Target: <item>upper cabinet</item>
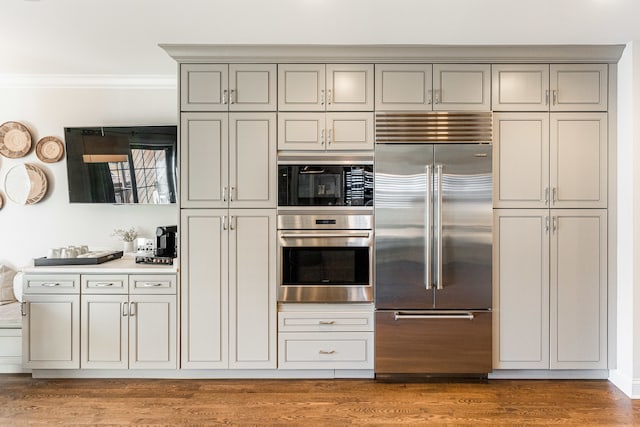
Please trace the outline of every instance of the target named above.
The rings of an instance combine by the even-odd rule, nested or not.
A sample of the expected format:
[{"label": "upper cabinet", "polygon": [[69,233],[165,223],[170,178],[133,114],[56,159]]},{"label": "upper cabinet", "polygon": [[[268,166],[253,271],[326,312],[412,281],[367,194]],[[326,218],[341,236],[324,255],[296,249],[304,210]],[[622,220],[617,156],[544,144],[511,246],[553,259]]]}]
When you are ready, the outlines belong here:
[{"label": "upper cabinet", "polygon": [[276,64],[182,64],[180,82],[180,101],[181,111],[275,111],[277,106],[276,99]]},{"label": "upper cabinet", "polygon": [[493,96],[492,110],[497,111],[606,111],[608,104],[608,71],[607,64],[500,64],[493,66],[492,80]]},{"label": "upper cabinet", "polygon": [[279,64],[278,69],[278,110],[283,111],[372,111],[374,106],[373,95],[373,64]]},{"label": "upper cabinet", "polygon": [[379,64],[376,67],[376,110],[386,111],[403,110],[410,110],[423,111],[427,110],[442,111],[490,111],[491,66],[486,64]]}]

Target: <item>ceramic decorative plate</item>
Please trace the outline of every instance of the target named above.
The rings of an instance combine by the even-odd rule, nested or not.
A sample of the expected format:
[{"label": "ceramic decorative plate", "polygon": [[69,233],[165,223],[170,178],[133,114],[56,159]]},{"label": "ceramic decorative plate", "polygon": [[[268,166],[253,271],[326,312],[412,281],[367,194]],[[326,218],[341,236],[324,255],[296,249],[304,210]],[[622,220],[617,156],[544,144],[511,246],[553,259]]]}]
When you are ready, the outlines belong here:
[{"label": "ceramic decorative plate", "polygon": [[0,194],[0,209],[2,209],[4,201],[3,200],[2,194]]},{"label": "ceramic decorative plate", "polygon": [[35,204],[41,200],[45,196],[48,186],[47,178],[41,168],[31,164],[22,164],[14,167],[7,172],[5,179],[5,193],[10,200],[18,204],[25,205]]},{"label": "ceramic decorative plate", "polygon": [[36,156],[42,161],[46,163],[53,163],[59,161],[63,157],[64,153],[64,146],[61,140],[54,136],[45,136],[39,140],[36,144],[35,148]]},{"label": "ceramic decorative plate", "polygon": [[18,122],[13,122],[9,121],[0,125],[0,154],[9,158],[19,158],[25,156],[30,151],[32,143],[32,138],[30,132],[25,126]]}]

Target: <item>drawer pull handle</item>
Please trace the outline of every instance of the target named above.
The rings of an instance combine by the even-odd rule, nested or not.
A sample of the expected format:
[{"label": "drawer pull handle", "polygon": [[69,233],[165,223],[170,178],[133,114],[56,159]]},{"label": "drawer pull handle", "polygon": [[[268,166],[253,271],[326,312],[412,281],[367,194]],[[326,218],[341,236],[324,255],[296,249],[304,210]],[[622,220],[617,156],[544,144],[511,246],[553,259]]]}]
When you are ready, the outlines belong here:
[{"label": "drawer pull handle", "polygon": [[334,350],[327,351],[323,350],[319,350],[319,354],[325,355],[329,355],[334,354],[337,352]]},{"label": "drawer pull handle", "polygon": [[146,282],[144,284],[143,282],[143,287],[159,287],[163,285],[162,283],[158,283]]},{"label": "drawer pull handle", "polygon": [[41,286],[48,287],[53,287],[60,286],[60,283],[55,283],[52,282],[48,283],[42,283]]},{"label": "drawer pull handle", "polygon": [[110,282],[105,282],[101,283],[97,283],[96,286],[97,287],[107,287],[114,286],[114,283]]},{"label": "drawer pull handle", "polygon": [[332,321],[326,321],[322,320],[318,322],[321,325],[331,325],[335,324],[335,321],[331,320]]}]

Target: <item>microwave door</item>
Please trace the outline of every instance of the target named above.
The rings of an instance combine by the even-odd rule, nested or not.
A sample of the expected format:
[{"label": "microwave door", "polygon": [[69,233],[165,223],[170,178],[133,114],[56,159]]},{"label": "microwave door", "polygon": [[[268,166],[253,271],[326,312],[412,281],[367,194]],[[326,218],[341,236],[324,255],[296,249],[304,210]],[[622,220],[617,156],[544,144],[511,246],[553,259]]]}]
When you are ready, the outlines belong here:
[{"label": "microwave door", "polygon": [[376,144],[375,183],[375,237],[376,265],[375,300],[377,309],[428,309],[434,307],[434,292],[429,283],[429,277],[434,270],[430,255],[433,245],[432,232],[433,204],[431,199],[433,194],[429,186],[433,183],[433,162],[434,158],[433,145],[423,144]]}]

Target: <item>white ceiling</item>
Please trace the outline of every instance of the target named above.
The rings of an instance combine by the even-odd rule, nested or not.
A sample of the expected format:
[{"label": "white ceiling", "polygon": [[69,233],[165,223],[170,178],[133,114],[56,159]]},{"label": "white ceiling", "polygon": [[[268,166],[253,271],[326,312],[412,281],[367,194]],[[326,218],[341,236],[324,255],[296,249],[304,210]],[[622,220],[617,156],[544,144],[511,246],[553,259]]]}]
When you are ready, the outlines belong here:
[{"label": "white ceiling", "polygon": [[247,44],[611,44],[621,44],[640,39],[640,0],[2,0],[0,32],[0,74],[175,74],[175,62],[157,45],[161,43]]}]

